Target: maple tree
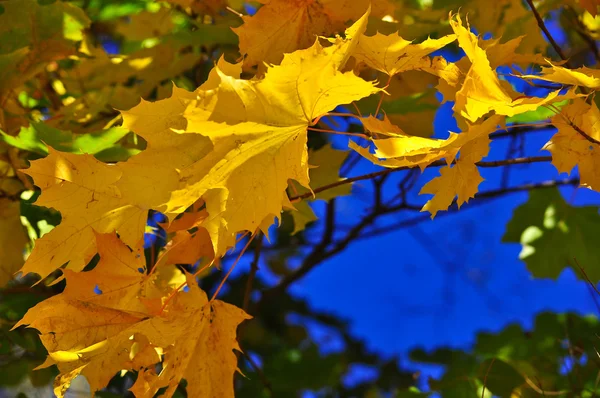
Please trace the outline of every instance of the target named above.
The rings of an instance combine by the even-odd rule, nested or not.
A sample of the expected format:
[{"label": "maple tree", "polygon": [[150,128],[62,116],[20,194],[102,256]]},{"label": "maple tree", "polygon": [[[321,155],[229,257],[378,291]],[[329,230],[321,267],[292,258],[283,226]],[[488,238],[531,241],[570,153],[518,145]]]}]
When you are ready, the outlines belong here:
[{"label": "maple tree", "polygon": [[[591,283],[600,281],[595,234],[599,224],[598,207],[574,207],[563,199],[557,187],[569,184],[600,192],[600,114],[595,90],[600,87],[598,36],[600,3],[592,0],[533,1],[265,0],[247,3],[233,0],[86,1],[0,0],[0,271],[2,330],[0,353],[19,365],[3,360],[0,367],[16,369],[18,381],[26,375],[37,386],[53,380],[53,394],[63,398],[76,378],[84,376],[92,394],[119,394],[205,397],[292,396],[303,390],[353,394],[423,395],[407,372],[370,354],[337,319],[310,311],[305,303],[287,293],[288,287],[359,238],[380,234],[513,192],[531,191],[529,201],[516,209],[503,240],[523,245],[522,257],[534,277],[556,277],[568,266]],[[561,354],[542,344],[566,319],[549,314],[540,316],[533,348],[511,327],[497,336],[481,336],[474,353],[412,353],[416,361],[449,365],[444,377],[428,386],[444,396],[498,395],[597,394],[595,360],[577,364],[585,378],[578,386],[567,384],[555,365]],[[551,162],[557,169],[553,180],[481,191],[482,169]],[[356,353],[322,358],[303,328],[287,323],[287,313],[299,313],[337,329]],[[336,229],[336,209],[341,197],[353,195],[352,183],[371,180],[374,200],[366,216],[354,215],[346,232]],[[542,148],[551,154],[526,156],[513,147],[505,159],[489,159],[496,141],[551,127],[556,132]],[[383,369],[377,384],[346,391],[339,381],[351,362],[373,363]],[[568,315],[577,322],[577,356],[594,357],[592,336],[598,320]],[[544,21],[557,12],[571,26],[568,51],[557,44]],[[434,137],[433,120],[440,103],[450,103],[457,128]],[[378,220],[399,212],[426,212],[395,225],[376,228]],[[256,277],[268,244],[268,269],[280,279],[269,287]],[[252,257],[250,270],[240,277],[233,271],[245,257]],[[370,174],[351,174],[359,161],[378,168]],[[326,201],[321,222],[311,204]],[[383,189],[397,175],[397,190],[392,196]],[[438,175],[423,181],[419,173],[438,168]],[[283,353],[294,349],[305,369]],[[322,238],[314,245],[309,241],[322,229]],[[298,267],[289,267],[289,259],[301,260]],[[32,355],[15,355],[15,346]],[[306,371],[300,382],[289,377]],[[502,350],[502,344],[513,344],[514,350]],[[260,364],[248,353],[260,353]]]}]

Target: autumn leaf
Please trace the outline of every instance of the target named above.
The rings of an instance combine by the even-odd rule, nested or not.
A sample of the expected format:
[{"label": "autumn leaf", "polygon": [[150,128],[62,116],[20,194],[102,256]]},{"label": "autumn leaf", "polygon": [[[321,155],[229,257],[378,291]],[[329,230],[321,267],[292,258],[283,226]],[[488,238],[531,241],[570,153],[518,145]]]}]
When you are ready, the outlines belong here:
[{"label": "autumn leaf", "polygon": [[460,149],[461,155],[454,165],[448,166],[444,166],[440,171],[440,176],[433,179],[423,186],[419,194],[432,194],[435,196],[424,205],[422,211],[429,211],[433,219],[439,210],[447,210],[457,196],[457,205],[460,210],[461,205],[468,202],[477,193],[479,184],[483,181],[476,164],[488,154],[489,150],[490,140],[489,135],[483,134],[482,135],[468,142]]},{"label": "autumn leaf", "polygon": [[18,201],[13,201],[8,198],[0,198],[0,241],[2,244],[0,247],[0,287],[4,287],[14,276],[14,275],[22,265],[24,261],[25,246],[28,240],[20,220],[20,205]]},{"label": "autumn leaf", "polygon": [[[214,396],[233,397],[233,375],[237,368],[237,360],[232,350],[239,349],[235,337],[236,326],[249,317],[242,310],[218,300],[210,303],[191,275],[186,276],[190,292],[176,292],[170,287],[159,289],[151,276],[146,276],[143,258],[130,251],[114,234],[97,234],[96,238],[100,260],[94,269],[88,272],[76,272],[65,270],[67,285],[63,293],[50,298],[32,308],[16,326],[26,325],[40,330],[42,342],[50,354],[43,366],[57,365],[60,371],[55,381],[54,393],[60,398],[64,396],[72,380],[80,374],[86,377],[93,393],[106,386],[115,373],[123,369],[140,371],[139,378],[132,390],[138,397],[152,397],[159,388],[167,387],[165,396],[171,396],[182,378],[186,378],[189,396]],[[173,293],[172,299],[161,312],[162,299]],[[162,360],[162,370],[158,375],[153,372],[154,365]]]},{"label": "autumn leaf", "polygon": [[217,90],[196,90],[197,106],[186,111],[187,126],[183,135],[198,133],[209,138],[212,144],[211,152],[191,166],[181,170],[179,189],[173,191],[166,210],[171,216],[182,212],[200,198],[204,199],[209,216],[202,226],[208,230],[214,245],[215,255],[219,256],[235,243],[235,235],[241,231],[261,229],[265,230],[280,213],[283,206],[290,206],[282,196],[290,178],[308,187],[308,168],[306,142],[307,129],[314,119],[342,104],[359,99],[379,91],[374,85],[349,72],[339,71],[349,57],[348,52],[354,47],[356,38],[366,24],[366,15],[350,29],[351,35],[326,48],[317,42],[310,48],[286,55],[280,65],[269,67],[263,80],[241,80],[216,70],[221,80]]},{"label": "autumn leaf", "polygon": [[[413,42],[402,39],[398,34],[385,35],[378,33],[374,36],[361,35],[357,48],[353,55],[358,61],[366,63],[370,67],[392,76],[405,71],[416,69],[420,69],[423,65],[424,57],[437,50],[456,40],[456,35],[448,35],[438,39],[432,39],[430,38],[420,43],[411,44]],[[425,65],[429,65],[429,61],[425,60]]]},{"label": "autumn leaf", "polygon": [[172,31],[175,25],[173,23],[173,14],[171,10],[163,7],[155,12],[145,11],[133,15],[128,18],[116,26],[116,32],[124,36],[129,40],[141,40],[161,36]]},{"label": "autumn leaf", "polygon": [[548,61],[540,54],[521,54],[518,50],[525,37],[524,36],[520,36],[505,42],[501,42],[501,39],[489,39],[487,40],[479,39],[479,46],[484,49],[491,66],[494,69],[500,66],[517,64],[523,66],[531,64],[544,64]]},{"label": "autumn leaf", "polygon": [[181,216],[169,224],[164,225],[167,233],[174,233],[173,237],[158,261],[156,267],[161,266],[163,264],[195,264],[199,259],[204,258],[212,261],[214,258],[213,246],[207,230],[199,225],[208,217],[208,212],[204,208],[203,210],[183,213]]},{"label": "autumn leaf", "polygon": [[396,126],[392,125],[387,118],[380,120],[373,117],[362,120],[365,128],[381,137],[372,140],[376,148],[375,154],[371,154],[368,147],[362,147],[350,141],[350,147],[376,164],[391,168],[400,167],[419,167],[423,169],[434,161],[445,158],[448,165],[452,162],[461,148],[471,141],[490,134],[503,120],[503,116],[494,116],[479,124],[475,124],[469,127],[468,131],[459,134],[451,132],[447,139],[435,139],[408,135]]},{"label": "autumn leaf", "polygon": [[492,111],[499,115],[513,116],[527,111],[536,110],[539,106],[563,99],[558,90],[550,93],[545,98],[527,97],[513,98],[500,83],[499,79],[491,66],[485,50],[479,46],[478,38],[469,31],[469,26],[464,27],[460,16],[450,18],[450,24],[457,37],[459,45],[465,52],[471,63],[470,68],[459,91],[456,92],[454,111],[462,116],[470,122],[475,122],[481,117]]},{"label": "autumn leaf", "polygon": [[570,173],[574,167],[578,166],[581,181],[581,185],[598,191],[600,190],[600,175],[598,171],[600,166],[600,131],[599,127],[600,113],[596,104],[589,105],[583,99],[578,99],[552,118],[553,125],[557,127],[558,131],[543,148],[552,153],[552,162],[560,173]]},{"label": "autumn leaf", "polygon": [[[36,204],[40,206],[52,207],[62,213],[62,223],[38,241],[22,269],[23,273],[36,272],[43,278],[66,263],[70,269],[81,270],[89,261],[95,252],[92,229],[102,233],[106,233],[117,230],[122,240],[132,247],[137,247],[141,242],[149,210],[160,206],[168,200],[170,192],[177,187],[178,175],[175,168],[187,166],[204,155],[208,149],[206,140],[198,135],[176,135],[171,138],[169,127],[175,123],[186,123],[182,115],[173,114],[170,119],[162,118],[158,109],[173,109],[164,104],[181,103],[177,96],[152,105],[156,111],[155,119],[147,117],[146,134],[140,134],[147,140],[147,149],[125,162],[114,165],[105,164],[86,154],[80,155],[65,153],[50,149],[48,157],[31,162],[31,167],[23,172],[33,177],[36,185],[43,190]],[[136,125],[127,126],[133,130],[140,133]],[[142,103],[142,107],[149,103]]]},{"label": "autumn leaf", "polygon": [[35,247],[21,270],[23,273],[35,272],[43,278],[66,263],[70,269],[81,270],[89,261],[95,253],[93,229],[104,233],[118,229],[123,240],[134,247],[142,237],[148,210],[131,204],[121,193],[114,184],[121,178],[122,173],[119,168],[102,163],[90,155],[75,155],[50,149],[48,157],[31,162],[31,167],[23,172],[33,177],[35,183],[43,192],[35,203],[39,206],[51,207],[61,212],[62,216],[61,224],[37,241]]},{"label": "autumn leaf", "polygon": [[290,213],[292,217],[294,224],[294,228],[292,232],[292,236],[304,230],[308,224],[314,221],[318,220],[318,218],[308,203],[308,201],[301,201],[301,202],[294,204],[294,210]]},{"label": "autumn leaf", "polygon": [[[423,169],[435,161],[445,157],[447,166],[441,169],[441,176],[435,178],[423,187],[420,193],[434,194],[434,198],[425,204],[423,210],[429,211],[433,218],[437,212],[448,208],[457,195],[459,207],[475,195],[479,184],[483,181],[475,164],[487,155],[490,141],[489,136],[504,119],[500,116],[493,116],[482,123],[469,126],[468,131],[458,134],[451,132],[449,138],[445,140],[418,137],[405,134],[400,128],[391,124],[387,118],[380,120],[373,117],[362,119],[363,124],[367,130],[383,138],[373,140],[377,148],[374,156],[369,152],[369,148],[359,146],[351,142],[350,146],[372,162],[387,167],[419,167]],[[460,150],[461,155],[455,164],[451,166]]]},{"label": "autumn leaf", "polygon": [[334,33],[343,31],[348,20],[358,21],[368,8],[372,7],[373,15],[381,17],[393,13],[394,5],[386,0],[376,0],[372,2],[361,0],[261,0],[262,6],[254,16],[243,16],[244,23],[241,27],[233,29],[239,37],[239,44],[241,55],[246,55],[245,64],[251,66],[264,62],[274,64],[280,63],[285,54],[310,47],[314,43],[317,36],[329,36]]},{"label": "autumn leaf", "polygon": [[569,85],[586,87],[592,89],[600,88],[600,71],[585,67],[574,69],[568,69],[557,65],[553,65],[549,67],[541,67],[541,75],[522,75],[523,78],[543,80],[546,81],[565,85]]}]

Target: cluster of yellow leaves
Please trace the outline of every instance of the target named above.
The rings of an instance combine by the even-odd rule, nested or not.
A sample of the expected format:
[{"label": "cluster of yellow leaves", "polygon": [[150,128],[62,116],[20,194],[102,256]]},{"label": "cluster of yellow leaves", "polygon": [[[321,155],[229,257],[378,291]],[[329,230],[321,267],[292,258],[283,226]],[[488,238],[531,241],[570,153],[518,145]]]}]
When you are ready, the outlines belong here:
[{"label": "cluster of yellow leaves", "polygon": [[[231,349],[239,349],[235,336],[238,324],[250,317],[239,308],[217,300],[209,301],[203,291],[199,289],[193,276],[182,274],[177,268],[162,268],[151,274],[147,274],[143,257],[133,252],[114,234],[96,234],[95,239],[100,261],[93,270],[86,272],[64,271],[67,285],[63,292],[44,301],[31,309],[15,327],[25,324],[40,330],[42,341],[49,353],[47,361],[39,367],[57,365],[61,373],[55,381],[55,394],[59,397],[64,396],[73,379],[79,375],[85,376],[93,392],[105,387],[115,374],[123,369],[139,371],[139,375],[131,390],[136,396],[152,397],[159,389],[166,387],[166,395],[171,396],[183,377],[188,381],[187,391],[190,396],[233,396],[232,378],[237,366],[237,358]],[[157,375],[154,368],[162,359],[162,371]],[[187,280],[189,291],[176,290]],[[162,298],[169,293],[174,297],[166,304]]]},{"label": "cluster of yellow leaves", "polygon": [[574,167],[578,165],[581,185],[600,192],[600,176],[598,172],[600,165],[600,112],[596,104],[587,104],[583,99],[578,99],[551,119],[553,124],[559,130],[544,147],[552,154],[553,163],[559,172],[570,173]]},{"label": "cluster of yellow leaves", "polygon": [[[475,195],[482,180],[477,164],[489,154],[490,134],[505,124],[505,118],[565,100],[575,100],[551,121],[560,129],[547,146],[559,171],[568,172],[578,164],[584,185],[600,190],[597,174],[598,108],[579,99],[574,89],[562,94],[558,89],[543,97],[523,97],[495,72],[498,65],[546,63],[542,56],[516,52],[527,38],[510,36],[508,41],[480,39],[458,15],[450,16],[448,34],[413,43],[398,34],[366,34],[371,7],[367,1],[331,0],[269,0],[237,30],[244,62],[232,65],[221,58],[202,85],[192,92],[173,86],[171,95],[154,102],[141,101],[137,106],[122,112],[123,126],[145,140],[147,148],[125,161],[107,165],[88,154],[73,154],[50,149],[47,157],[33,161],[25,172],[43,192],[36,204],[56,209],[63,215],[60,225],[37,241],[21,271],[46,277],[65,265],[66,291],[33,307],[19,324],[37,328],[50,355],[45,365],[57,365],[60,371],[54,391],[61,398],[74,378],[83,374],[94,391],[101,390],[120,369],[139,372],[132,392],[139,397],[151,397],[162,387],[170,397],[182,378],[187,379],[189,396],[233,396],[237,325],[249,316],[240,309],[206,297],[193,276],[180,273],[173,263],[217,262],[235,243],[239,233],[263,231],[265,235],[284,209],[294,209],[295,233],[316,217],[305,200],[297,201],[313,189],[340,182],[338,170],[346,155],[327,146],[312,152],[307,151],[307,132],[319,119],[339,106],[374,96],[377,103],[390,87],[405,87],[413,76],[428,84],[435,80],[446,101],[454,101],[454,112],[463,132],[450,132],[447,139],[428,138],[405,120],[404,130],[386,117],[359,117],[375,151],[351,141],[349,147],[379,166],[408,168],[441,165],[440,175],[424,185],[421,192],[434,195],[423,207],[433,215],[455,202],[459,207]],[[64,75],[61,83],[82,96],[63,109],[64,120],[81,122],[124,96],[126,80],[141,75],[142,83],[135,89],[143,96],[153,91],[162,80],[189,68],[197,58],[176,52],[162,58],[160,46],[142,50],[117,60],[88,45],[82,48],[94,61],[81,63]],[[140,253],[147,216],[151,209],[167,214],[170,241],[153,269],[147,271]],[[540,77],[551,82],[595,89],[600,85],[596,70],[568,70],[551,64]],[[171,22],[142,12],[119,30],[125,35],[160,36],[171,29]],[[177,0],[170,2],[191,11],[210,14],[226,5],[226,1],[202,2]],[[454,42],[467,56],[453,63],[430,54]],[[510,0],[494,2],[493,11],[501,4],[512,24],[521,19],[522,4]],[[372,2],[373,14],[380,19],[395,14],[395,5],[385,0]],[[349,193],[349,184],[307,198],[328,200]],[[378,88],[377,83],[360,77],[365,71],[382,75],[390,84]],[[315,37],[342,31],[348,19],[356,22],[340,36],[326,40]],[[81,271],[97,253],[101,261],[90,271]],[[254,78],[241,79],[242,71],[257,66]],[[107,93],[103,91],[107,70],[111,80]],[[481,22],[493,25],[500,19],[495,16]],[[14,211],[3,218],[15,223]],[[162,361],[162,370],[157,375],[154,365]],[[95,111],[88,106],[101,96]],[[19,263],[14,252],[4,254]],[[179,289],[187,283],[189,291]]]},{"label": "cluster of yellow leaves", "polygon": [[[34,307],[22,321],[48,335],[43,341],[51,354],[48,364],[58,364],[61,373],[56,382],[56,395],[63,396],[71,380],[79,374],[85,375],[94,391],[104,387],[117,369],[143,369],[132,391],[139,396],[151,396],[161,387],[168,386],[170,395],[183,376],[188,380],[188,390],[194,396],[232,396],[231,378],[236,366],[223,366],[222,359],[235,345],[223,338],[235,334],[211,319],[211,329],[201,329],[212,311],[225,314],[227,325],[236,325],[245,317],[240,309],[237,318],[230,316],[234,311],[214,302],[209,307],[191,276],[187,281],[192,294],[155,288],[147,277],[137,271],[140,262],[122,253],[118,256],[128,275],[123,285],[115,284],[112,267],[98,265],[90,272],[79,272],[97,252],[104,258],[101,240],[93,238],[95,234],[119,232],[119,239],[113,237],[111,246],[121,245],[121,252],[141,246],[148,209],[164,211],[173,221],[167,228],[176,235],[158,267],[182,260],[183,249],[193,240],[204,245],[199,255],[220,257],[234,244],[238,232],[263,229],[264,233],[285,206],[292,207],[285,194],[289,179],[309,187],[307,128],[315,118],[341,105],[380,91],[374,85],[349,72],[341,72],[366,25],[366,15],[330,46],[324,48],[318,41],[310,48],[285,55],[280,65],[268,67],[262,80],[240,80],[241,66],[220,61],[204,84],[192,93],[175,87],[170,98],[152,103],[143,101],[133,109],[123,112],[123,125],[146,140],[148,148],[124,162],[105,164],[88,155],[78,155],[51,150],[46,158],[34,161],[26,172],[43,191],[37,204],[58,209],[62,216],[61,224],[38,240],[22,271],[39,273],[43,278],[66,263],[67,291]],[[210,378],[219,387],[206,386],[205,376],[196,388],[189,378],[199,378],[203,373],[188,374],[185,370],[192,356],[216,361],[203,366]],[[192,216],[177,217],[201,199],[206,209]],[[66,326],[61,317],[91,321],[87,328],[80,325]],[[150,368],[161,354],[163,370],[156,376]],[[133,343],[141,344],[139,362],[129,354]],[[181,341],[181,335],[198,343],[198,350],[189,349]],[[84,332],[58,334],[59,325]],[[99,309],[90,305],[89,300],[111,301]],[[101,294],[95,294],[91,282],[98,284]],[[222,350],[213,359],[209,350]]]}]

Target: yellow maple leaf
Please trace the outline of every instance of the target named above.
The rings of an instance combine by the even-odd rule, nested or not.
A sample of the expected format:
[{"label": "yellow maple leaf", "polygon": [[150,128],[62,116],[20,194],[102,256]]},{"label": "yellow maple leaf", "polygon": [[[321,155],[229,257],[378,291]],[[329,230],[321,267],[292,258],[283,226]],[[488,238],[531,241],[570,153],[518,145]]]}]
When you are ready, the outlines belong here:
[{"label": "yellow maple leaf", "polygon": [[387,0],[319,0],[260,0],[264,4],[254,16],[243,16],[244,23],[241,27],[233,29],[239,37],[239,45],[241,54],[246,56],[244,63],[249,66],[255,65],[263,62],[277,64],[283,59],[284,54],[307,48],[313,44],[316,36],[328,36],[334,33],[343,31],[347,21],[360,19],[368,8],[372,7],[373,15],[381,17],[393,13],[394,6]]},{"label": "yellow maple leaf", "polygon": [[114,184],[119,180],[122,174],[121,169],[100,162],[90,155],[78,155],[60,152],[49,148],[49,155],[45,158],[31,162],[31,166],[23,172],[33,177],[35,185],[41,188],[42,193],[35,203],[40,206],[52,207],[61,212],[62,220],[58,226],[38,240],[22,269],[24,273],[35,272],[43,278],[67,262],[70,269],[81,270],[95,254],[93,232],[92,228],[102,232],[118,230],[123,240],[133,247],[141,240],[147,218],[148,208],[141,208],[122,194]]},{"label": "yellow maple leaf", "polygon": [[126,21],[119,21],[115,29],[116,32],[124,36],[128,40],[134,41],[139,40],[139,41],[150,38],[161,36],[172,31],[175,26],[173,22],[173,14],[171,10],[167,8],[161,8],[155,12],[145,11],[129,16]]},{"label": "yellow maple leaf", "polygon": [[578,99],[568,106],[562,109],[560,114],[554,116],[551,120],[558,131],[543,148],[551,152],[552,156],[552,162],[559,172],[570,173],[574,167],[578,165],[581,185],[600,192],[600,145],[596,144],[600,141],[600,111],[595,103],[587,104],[583,99]]},{"label": "yellow maple leaf", "polygon": [[191,166],[180,170],[180,187],[172,193],[166,211],[171,216],[182,212],[199,198],[204,199],[209,216],[201,225],[209,231],[217,257],[234,245],[236,232],[268,227],[275,217],[279,218],[283,206],[290,207],[283,195],[290,178],[308,187],[307,129],[314,119],[342,104],[348,103],[379,91],[373,84],[358,77],[352,72],[341,72],[358,35],[364,31],[366,15],[349,29],[346,40],[338,39],[330,47],[322,47],[317,40],[311,48],[286,55],[280,65],[269,67],[262,80],[241,80],[216,70],[220,81],[217,89],[194,91],[197,98],[195,107],[186,111],[187,126],[183,135],[197,133],[208,137],[212,144],[212,151]]},{"label": "yellow maple leaf", "polygon": [[545,58],[540,54],[522,54],[517,51],[521,44],[525,36],[521,36],[502,43],[501,44],[500,39],[494,39],[484,40],[480,38],[479,43],[480,47],[484,49],[488,58],[490,65],[493,69],[503,65],[510,65],[514,64],[525,65],[534,63],[537,64],[543,64],[547,62]]},{"label": "yellow maple leaf", "polygon": [[[250,317],[240,309],[217,300],[211,303],[191,275],[187,275],[188,292],[173,292],[173,284],[166,283],[154,284],[154,277],[142,273],[144,260],[131,251],[113,234],[97,234],[100,261],[92,271],[79,273],[65,270],[67,285],[63,292],[40,303],[28,311],[22,320],[15,326],[28,325],[39,330],[41,340],[50,355],[42,367],[56,364],[60,372],[55,381],[54,393],[60,398],[64,396],[72,380],[80,374],[86,377],[93,393],[105,387],[113,376],[122,369],[141,371],[133,390],[137,397],[152,397],[158,389],[166,387],[165,397],[172,396],[181,379],[186,377],[188,384],[187,388],[189,396],[214,396],[233,397],[233,375],[237,368],[237,360],[232,350],[239,349],[235,337],[237,325]],[[161,361],[162,356],[162,371],[158,374],[148,373],[148,369]],[[166,303],[163,298],[173,294],[171,301]]]},{"label": "yellow maple leaf", "polygon": [[26,234],[20,220],[20,203],[17,201],[13,201],[8,198],[0,198],[0,287],[5,286],[7,282],[13,279],[14,275],[22,265],[24,261],[24,254],[25,246],[28,241]]},{"label": "yellow maple leaf", "polygon": [[[423,58],[437,50],[456,40],[456,35],[448,35],[438,39],[433,39],[429,38],[421,43],[413,44],[411,41],[405,40],[396,33],[385,35],[378,33],[374,36],[361,35],[359,39],[358,45],[353,55],[358,61],[366,63],[370,67],[385,73],[391,76],[408,70],[419,69],[423,66]],[[426,60],[425,65],[430,64]]]},{"label": "yellow maple leaf", "polygon": [[170,129],[185,127],[186,123],[183,113],[187,102],[180,89],[174,94],[171,98],[153,103],[143,101],[136,109],[137,114],[124,113],[124,126],[141,135],[147,142],[147,149],[132,157],[126,162],[110,165],[100,162],[90,155],[78,155],[56,151],[50,148],[49,157],[31,162],[31,167],[23,172],[32,177],[42,192],[36,204],[40,206],[52,207],[61,212],[62,218],[61,224],[37,241],[34,249],[22,268],[23,273],[36,272],[43,278],[66,263],[71,270],[82,270],[96,252],[92,229],[106,234],[116,229],[125,243],[134,248],[141,243],[149,209],[159,209],[170,198],[170,192],[178,188],[179,176],[177,169],[186,167],[203,157],[211,148],[210,141],[201,135],[193,134],[176,134]]},{"label": "yellow maple leaf", "polygon": [[50,149],[49,157],[31,162],[31,167],[23,172],[32,176],[36,185],[42,189],[42,194],[36,203],[41,206],[52,207],[61,212],[62,218],[61,224],[37,241],[33,250],[22,269],[24,273],[35,272],[43,278],[66,263],[70,269],[81,270],[96,252],[92,229],[104,233],[116,230],[129,246],[134,247],[141,243],[149,209],[159,209],[169,198],[170,192],[178,188],[179,176],[177,169],[191,164],[206,154],[210,149],[210,140],[195,134],[174,134],[170,129],[174,127],[183,127],[187,124],[183,114],[185,107],[185,98],[174,95],[169,99],[153,103],[143,102],[136,108],[140,114],[135,118],[125,113],[124,125],[142,136],[147,142],[147,149],[125,162],[110,166],[100,162],[90,155],[75,155]]},{"label": "yellow maple leaf", "polygon": [[182,216],[167,225],[164,225],[167,233],[174,233],[173,237],[166,247],[164,252],[157,263],[157,267],[163,264],[195,264],[200,258],[214,259],[214,255],[213,246],[207,230],[199,225],[207,218],[208,212],[204,209],[200,211],[183,213]]},{"label": "yellow maple leaf", "polygon": [[492,111],[500,115],[513,116],[523,112],[535,110],[540,106],[548,103],[565,99],[559,95],[559,90],[550,93],[545,98],[525,97],[513,98],[501,84],[489,61],[485,50],[479,46],[478,37],[469,31],[469,27],[464,27],[459,16],[450,17],[450,24],[456,35],[459,45],[465,52],[471,63],[470,68],[459,91],[456,93],[454,111],[469,121],[475,122],[481,117]]},{"label": "yellow maple leaf", "polygon": [[350,141],[350,147],[374,163],[386,167],[394,168],[399,167],[419,167],[423,169],[434,161],[445,158],[448,165],[452,162],[460,149],[469,142],[490,134],[503,120],[502,116],[494,115],[480,124],[470,125],[468,131],[459,134],[451,132],[449,138],[445,139],[424,138],[406,134],[396,126],[392,125],[387,118],[381,120],[371,117],[367,119],[363,119],[363,123],[369,131],[388,138],[374,139],[376,150],[374,155],[370,153],[368,147],[362,147]]},{"label": "yellow maple leaf", "polygon": [[567,85],[582,86],[592,89],[596,89],[600,88],[600,70],[583,67],[576,69],[569,69],[555,65],[548,67],[542,67],[541,75],[524,75],[521,77],[532,79],[536,79]]},{"label": "yellow maple leaf", "polygon": [[434,194],[434,197],[424,205],[422,211],[430,211],[432,219],[436,215],[438,211],[447,210],[456,196],[458,209],[477,193],[479,185],[483,180],[475,163],[480,161],[488,154],[490,141],[489,135],[483,134],[475,139],[466,143],[460,150],[461,154],[459,158],[453,166],[444,166],[440,171],[440,176],[435,178],[430,181],[421,189],[420,194]]}]

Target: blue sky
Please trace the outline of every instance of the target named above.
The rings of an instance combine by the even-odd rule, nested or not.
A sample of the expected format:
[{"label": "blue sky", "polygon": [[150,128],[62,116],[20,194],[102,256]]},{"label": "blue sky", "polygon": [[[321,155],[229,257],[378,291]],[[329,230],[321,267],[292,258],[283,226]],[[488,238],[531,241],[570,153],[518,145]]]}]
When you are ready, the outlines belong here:
[{"label": "blue sky", "polygon": [[[444,346],[467,348],[475,341],[477,333],[499,331],[512,322],[530,329],[537,314],[544,311],[572,311],[584,314],[598,313],[589,288],[567,268],[558,279],[534,279],[519,258],[520,245],[500,242],[515,208],[527,200],[529,193],[522,192],[508,195],[479,205],[466,205],[457,213],[447,215],[440,213],[436,218],[412,227],[353,243],[341,254],[321,264],[307,276],[292,286],[291,291],[297,296],[306,298],[315,309],[336,314],[350,321],[352,332],[366,342],[369,347],[387,357],[398,356],[403,364],[414,367],[406,358],[409,351],[419,347],[430,350]],[[555,179],[559,175],[551,163],[513,166],[509,178],[509,186]],[[338,219],[357,222],[365,205],[360,199],[370,192],[369,183],[353,187],[355,196],[338,199]],[[562,195],[574,205],[600,204],[600,195],[589,190],[563,187]],[[527,134],[525,156],[537,156],[550,154],[540,150],[553,133],[552,129]],[[454,130],[450,105],[441,108],[435,123],[436,136],[442,136],[449,129]],[[502,169],[483,169],[484,182],[480,186],[481,191],[499,188]],[[323,344],[325,350],[344,349],[326,332],[317,328],[312,332]],[[506,158],[508,139],[502,139],[492,143],[489,160]],[[376,169],[365,161],[353,170],[352,175],[364,174]],[[437,174],[437,170],[428,170],[420,176],[416,191],[426,182]],[[438,375],[440,369],[417,365],[424,375]],[[393,216],[385,222],[392,222],[414,217],[415,212]],[[388,184],[392,191],[403,174],[398,172]],[[370,372],[363,369],[356,371],[354,379],[369,376]],[[313,205],[317,214],[323,214],[324,202]],[[422,203],[426,198],[414,196],[411,201]],[[342,147],[346,143],[342,140],[335,140]]]}]

